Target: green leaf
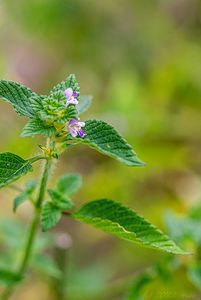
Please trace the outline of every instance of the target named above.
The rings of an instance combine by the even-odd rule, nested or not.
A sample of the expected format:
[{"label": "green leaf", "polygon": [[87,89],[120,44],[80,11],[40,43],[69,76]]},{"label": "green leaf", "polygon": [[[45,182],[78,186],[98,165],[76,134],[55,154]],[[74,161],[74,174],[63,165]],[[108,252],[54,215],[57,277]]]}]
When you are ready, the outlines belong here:
[{"label": "green leaf", "polygon": [[33,170],[31,165],[29,161],[23,159],[17,155],[12,153],[7,152],[5,153],[0,153],[0,187],[2,187],[16,180],[27,173],[28,172]]},{"label": "green leaf", "polygon": [[31,106],[30,102],[30,98],[35,95],[37,94],[32,91],[32,90],[16,82],[4,80],[0,80],[0,98],[1,98],[5,101],[10,103],[18,114],[25,116],[32,117],[34,116],[34,112]]},{"label": "green leaf", "polygon": [[16,212],[17,208],[28,199],[28,194],[25,192],[20,193],[17,197],[16,195],[16,198],[14,199],[13,208],[13,212]]},{"label": "green leaf", "polygon": [[26,182],[25,187],[25,191],[30,195],[33,193],[37,186],[37,181],[35,180],[30,180]]},{"label": "green leaf", "polygon": [[16,197],[14,200],[13,207],[13,211],[16,212],[17,208],[23,203],[30,198],[30,197],[34,191],[37,185],[37,182],[35,180],[31,180],[27,182],[26,182],[25,186],[25,190],[18,195]]},{"label": "green leaf", "polygon": [[46,202],[42,208],[41,218],[42,230],[45,231],[46,231],[53,227],[59,222],[61,217],[61,213],[60,209],[53,204],[54,203],[48,202],[47,203]]},{"label": "green leaf", "polygon": [[37,94],[33,95],[30,99],[30,104],[33,110],[35,115],[37,116],[37,112],[42,111],[43,109],[43,101],[47,100],[47,96],[43,95],[40,95]]},{"label": "green leaf", "polygon": [[68,174],[59,178],[56,185],[55,189],[49,189],[48,192],[55,206],[62,210],[67,210],[72,208],[73,207],[73,203],[70,198],[70,196],[74,193],[78,191],[82,184],[82,179],[80,175],[78,174]]},{"label": "green leaf", "polygon": [[67,79],[56,85],[53,89],[50,94],[53,94],[59,91],[64,92],[67,88],[71,87],[73,90],[73,91],[78,93],[78,97],[77,98],[79,101],[80,97],[80,89],[78,83],[74,74],[70,74],[67,78]]},{"label": "green leaf", "polygon": [[39,273],[39,274],[43,273],[43,274],[56,278],[61,278],[62,274],[61,270],[60,270],[58,265],[56,263],[50,256],[46,255],[35,255],[37,256],[33,257],[32,262],[33,268],[40,272]]},{"label": "green leaf", "polygon": [[88,108],[91,106],[92,102],[92,98],[94,97],[90,96],[81,96],[80,99],[79,104],[78,102],[77,108],[78,114],[81,114],[88,110]]},{"label": "green leaf", "polygon": [[12,284],[13,284],[21,280],[22,278],[22,277],[15,273],[7,270],[0,270],[0,284],[7,285],[5,286]]},{"label": "green leaf", "polygon": [[199,202],[189,210],[188,213],[189,218],[197,221],[201,221],[201,203]]},{"label": "green leaf", "polygon": [[56,189],[61,193],[69,196],[76,192],[81,188],[82,184],[82,177],[78,174],[68,174],[59,178],[59,179],[57,182]]},{"label": "green leaf", "polygon": [[84,129],[87,134],[83,139],[77,138],[82,143],[86,144],[104,154],[114,158],[127,165],[132,166],[143,166],[144,164],[138,157],[130,145],[126,142],[112,126],[103,121],[93,120],[87,120]]},{"label": "green leaf", "polygon": [[200,290],[201,290],[201,263],[196,263],[198,264],[193,264],[193,265],[189,267],[188,272],[187,272],[189,280]]},{"label": "green leaf", "polygon": [[198,219],[196,219],[188,217],[182,217],[178,215],[174,214],[170,211],[167,211],[165,215],[165,222],[168,229],[169,235],[180,243],[184,244],[186,241],[189,245],[189,241],[194,243],[197,245],[201,245],[201,230],[200,232],[201,221]]},{"label": "green leaf", "polygon": [[62,210],[67,210],[72,208],[73,207],[73,203],[68,196],[68,195],[63,194],[57,191],[58,190],[49,189],[48,192],[55,206]]},{"label": "green leaf", "polygon": [[75,118],[78,118],[78,114],[75,106],[73,105],[69,105],[67,109],[66,110],[66,116],[68,120]]},{"label": "green leaf", "polygon": [[150,283],[155,279],[157,275],[155,271],[156,270],[148,270],[150,271],[146,271],[135,280],[131,286],[128,292],[128,295],[127,300],[144,300],[144,295],[145,289],[149,283]]},{"label": "green leaf", "polygon": [[38,135],[52,136],[56,131],[55,127],[45,124],[42,120],[38,119],[31,119],[25,126],[21,134],[22,137],[27,137],[31,136]]},{"label": "green leaf", "polygon": [[105,231],[113,234],[123,239],[140,244],[140,245],[151,248],[156,249],[175,254],[188,254],[183,251],[171,240],[157,228],[135,212],[129,208],[119,203],[106,199],[101,199],[90,202],[84,205],[77,213],[73,214],[74,217],[88,224],[92,224],[92,225]]}]

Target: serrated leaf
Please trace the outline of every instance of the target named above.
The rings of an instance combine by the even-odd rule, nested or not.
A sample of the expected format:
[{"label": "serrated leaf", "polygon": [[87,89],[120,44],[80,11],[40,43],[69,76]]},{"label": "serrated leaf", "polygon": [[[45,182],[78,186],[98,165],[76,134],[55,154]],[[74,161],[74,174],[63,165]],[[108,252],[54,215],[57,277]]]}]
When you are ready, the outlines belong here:
[{"label": "serrated leaf", "polygon": [[83,206],[77,213],[73,214],[74,217],[80,220],[85,223],[90,224],[107,232],[115,235],[123,239],[133,242],[137,243],[143,246],[175,254],[188,254],[180,249],[177,245],[158,229],[134,211],[127,207],[117,202],[107,199],[100,199],[88,203]]},{"label": "serrated leaf", "polygon": [[22,137],[28,137],[38,135],[52,136],[56,131],[56,130],[54,126],[46,125],[42,120],[38,119],[31,119],[25,126],[21,134]]},{"label": "serrated leaf", "polygon": [[78,93],[77,99],[79,100],[80,98],[80,89],[78,83],[76,79],[76,76],[74,74],[70,74],[67,78],[67,79],[56,85],[51,92],[51,94],[55,94],[54,93],[59,91],[64,92],[68,87],[69,89],[69,87],[73,89],[73,91]]},{"label": "serrated leaf", "polygon": [[68,196],[68,195],[63,194],[56,190],[50,189],[49,188],[48,192],[55,206],[62,210],[67,210],[72,208],[73,207],[73,203],[69,197]]},{"label": "serrated leaf", "polygon": [[66,108],[66,99],[64,95],[64,92],[60,91],[58,91],[48,96],[39,96],[33,97],[30,99],[32,107],[35,113],[35,119],[43,120],[42,121],[42,125],[47,126],[49,125],[54,126],[55,123],[64,124],[69,120],[72,118],[77,118],[78,116],[76,107],[74,105],[70,105]]},{"label": "serrated leaf", "polygon": [[79,104],[78,102],[77,108],[78,114],[81,114],[88,110],[88,108],[91,106],[92,102],[92,98],[94,97],[90,96],[81,96],[80,99]]},{"label": "serrated leaf", "polygon": [[13,212],[16,212],[17,208],[28,199],[28,194],[25,192],[20,193],[18,196],[15,197],[13,205]]},{"label": "serrated leaf", "polygon": [[0,284],[8,286],[7,285],[13,284],[21,280],[22,278],[22,277],[15,273],[7,270],[0,270]]},{"label": "serrated leaf", "polygon": [[61,217],[61,213],[60,209],[53,204],[54,203],[48,202],[47,203],[46,202],[42,208],[41,219],[42,230],[45,231],[49,230],[50,229],[56,225],[59,221]]},{"label": "serrated leaf", "polygon": [[23,159],[17,155],[12,153],[7,152],[5,153],[0,153],[0,187],[2,187],[16,180],[27,173],[28,172],[33,171],[32,166],[28,160]]},{"label": "serrated leaf", "polygon": [[78,113],[76,107],[73,105],[69,105],[67,109],[66,108],[66,113],[68,120],[75,118],[79,117],[78,116]]},{"label": "serrated leaf", "polygon": [[61,193],[69,196],[76,192],[81,188],[82,184],[82,177],[78,174],[66,174],[68,175],[61,176],[57,182],[56,187],[57,190]]},{"label": "serrated leaf", "polygon": [[44,95],[38,95],[37,94],[33,95],[30,99],[30,104],[34,112],[37,113],[39,111],[43,110],[43,106],[42,104],[43,100],[44,100],[48,97]]},{"label": "serrated leaf", "polygon": [[10,103],[18,114],[25,116],[32,117],[34,116],[34,112],[31,106],[30,102],[30,98],[35,95],[38,95],[35,93],[30,89],[16,82],[4,80],[0,80],[0,98],[1,98],[5,101]]},{"label": "serrated leaf", "polygon": [[131,146],[127,143],[125,139],[121,137],[119,133],[110,125],[103,121],[97,120],[88,120],[85,125],[84,130],[87,134],[84,138],[76,138],[82,143],[86,144],[104,154],[114,158],[127,165],[132,166],[143,166],[144,164],[137,156]]}]

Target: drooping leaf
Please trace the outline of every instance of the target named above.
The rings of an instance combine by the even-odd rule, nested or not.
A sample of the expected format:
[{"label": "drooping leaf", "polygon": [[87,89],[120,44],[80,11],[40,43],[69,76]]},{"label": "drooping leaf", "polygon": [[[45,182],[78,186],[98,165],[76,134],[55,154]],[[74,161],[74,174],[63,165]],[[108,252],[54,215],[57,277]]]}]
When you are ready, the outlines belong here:
[{"label": "drooping leaf", "polygon": [[22,137],[27,137],[31,136],[38,135],[52,136],[56,131],[55,127],[45,124],[46,123],[39,119],[31,119],[25,126],[21,134]]},{"label": "drooping leaf", "polygon": [[144,164],[137,156],[132,148],[119,134],[112,126],[103,121],[95,120],[88,120],[85,125],[84,130],[87,134],[83,139],[77,138],[82,143],[86,144],[104,154],[114,158],[129,166],[143,166]]},{"label": "drooping leaf", "polygon": [[59,221],[61,217],[61,213],[60,209],[53,204],[54,203],[48,202],[47,203],[46,202],[42,208],[41,219],[42,230],[45,231],[49,230],[50,229],[56,225]]},{"label": "drooping leaf", "polygon": [[31,106],[30,102],[30,98],[35,95],[37,94],[32,91],[32,90],[16,82],[4,80],[0,80],[0,96],[4,101],[8,102],[12,105],[16,112],[23,116],[32,117],[34,116],[34,112]]},{"label": "drooping leaf", "polygon": [[91,105],[93,96],[92,98],[92,96],[82,96],[81,95],[80,100],[77,106],[78,114],[81,114],[88,110],[88,109]]},{"label": "drooping leaf", "polygon": [[17,208],[28,199],[28,194],[25,192],[23,192],[21,193],[15,197],[13,204],[13,212],[16,212]]},{"label": "drooping leaf", "polygon": [[80,97],[80,89],[78,83],[74,74],[70,74],[67,78],[67,79],[56,85],[51,92],[51,94],[54,94],[56,92],[61,91],[63,94],[65,90],[70,87],[71,89],[72,87],[73,91],[78,93],[78,97],[77,98],[79,101]]},{"label": "drooping leaf", "polygon": [[0,284],[3,285],[7,285],[5,286],[12,284],[13,284],[21,280],[22,278],[22,277],[15,273],[8,270],[0,270]]},{"label": "drooping leaf", "polygon": [[5,153],[0,153],[0,187],[2,187],[16,180],[27,173],[27,172],[32,171],[32,166],[28,160],[23,159],[17,155],[12,153],[7,152]]},{"label": "drooping leaf", "polygon": [[61,193],[69,196],[76,192],[81,188],[82,184],[82,177],[78,174],[66,174],[68,175],[61,176],[57,182],[56,187],[57,190]]},{"label": "drooping leaf", "polygon": [[77,213],[73,214],[74,217],[80,220],[85,223],[90,224],[105,231],[113,234],[123,239],[140,244],[140,245],[151,248],[156,249],[175,254],[188,254],[183,251],[171,240],[157,228],[135,212],[129,208],[117,202],[111,200],[105,199],[100,199],[88,203],[83,206]]},{"label": "drooping leaf", "polygon": [[35,189],[37,185],[37,182],[34,180],[28,180],[30,181],[26,182],[24,191],[23,191],[15,197],[13,204],[13,211],[16,212],[17,208],[23,203],[30,198]]},{"label": "drooping leaf", "polygon": [[69,197],[68,196],[68,195],[60,193],[59,191],[51,189],[49,189],[48,192],[55,206],[62,210],[67,210],[72,208],[73,207],[73,203]]}]

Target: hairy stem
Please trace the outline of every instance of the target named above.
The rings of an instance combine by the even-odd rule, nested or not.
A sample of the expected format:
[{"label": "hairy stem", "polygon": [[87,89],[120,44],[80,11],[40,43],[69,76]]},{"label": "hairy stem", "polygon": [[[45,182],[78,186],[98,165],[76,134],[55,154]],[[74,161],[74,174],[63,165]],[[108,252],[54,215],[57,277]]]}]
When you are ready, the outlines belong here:
[{"label": "hairy stem", "polygon": [[[25,247],[24,254],[18,270],[17,272],[20,277],[23,277],[30,259],[31,254],[32,252],[33,246],[37,231],[38,226],[40,219],[40,213],[46,190],[46,188],[50,172],[50,171],[52,160],[51,158],[48,158],[45,163],[44,169],[40,185],[39,193],[36,201],[36,205],[34,214],[32,222],[29,231],[27,241]],[[3,300],[7,300],[12,294],[14,290],[14,286],[8,286],[4,291],[1,296],[0,299]]]}]

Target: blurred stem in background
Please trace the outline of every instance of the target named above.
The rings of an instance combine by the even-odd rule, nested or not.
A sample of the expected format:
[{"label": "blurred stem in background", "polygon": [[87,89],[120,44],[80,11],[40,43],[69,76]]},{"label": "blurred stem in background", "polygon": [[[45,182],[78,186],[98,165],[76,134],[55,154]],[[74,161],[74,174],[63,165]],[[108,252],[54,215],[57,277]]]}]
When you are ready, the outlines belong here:
[{"label": "blurred stem in background", "polygon": [[[37,232],[38,226],[40,221],[40,217],[41,207],[44,200],[47,184],[50,173],[52,163],[52,159],[51,156],[47,157],[45,162],[44,169],[42,176],[38,195],[37,199],[35,203],[35,209],[33,218],[28,234],[28,236],[24,251],[24,252],[21,263],[17,272],[17,273],[19,275],[19,279],[23,277],[28,265],[32,252],[35,239]],[[12,294],[14,292],[15,286],[16,285],[9,285],[7,287],[2,294],[0,299],[3,300],[9,299],[9,298]],[[48,138],[47,142],[47,146],[48,148],[50,144],[50,140]]]},{"label": "blurred stem in background", "polygon": [[54,258],[61,272],[61,277],[54,280],[53,283],[53,290],[55,295],[55,299],[66,300],[68,296],[67,285],[69,272],[70,256],[70,249],[72,245],[72,240],[70,235],[65,233],[58,233],[56,236],[56,246],[54,252]]}]

